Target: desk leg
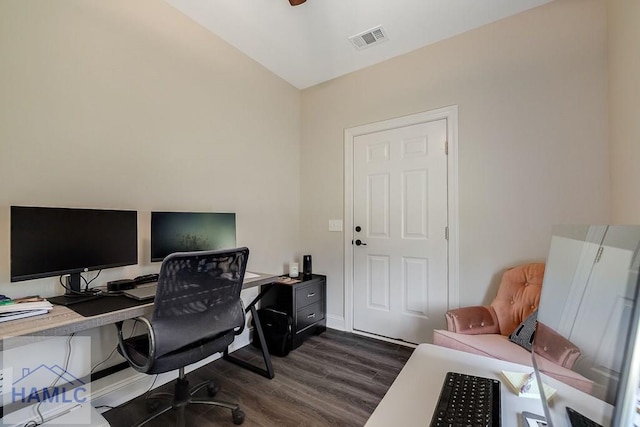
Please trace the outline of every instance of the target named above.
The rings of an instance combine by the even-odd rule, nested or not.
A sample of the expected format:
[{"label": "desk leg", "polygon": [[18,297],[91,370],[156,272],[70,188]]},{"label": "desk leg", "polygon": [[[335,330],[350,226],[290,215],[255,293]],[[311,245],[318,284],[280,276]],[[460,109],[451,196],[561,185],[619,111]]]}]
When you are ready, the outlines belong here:
[{"label": "desk leg", "polygon": [[269,379],[274,378],[274,373],[263,330],[255,307],[262,297],[273,287],[272,283],[271,285],[264,285],[263,288],[259,294],[249,305],[245,310],[245,312],[251,312],[258,337],[260,342],[260,346],[262,350],[263,358],[266,369],[256,366],[235,357],[229,354],[227,348],[223,354],[223,358],[230,362],[259,374]]}]

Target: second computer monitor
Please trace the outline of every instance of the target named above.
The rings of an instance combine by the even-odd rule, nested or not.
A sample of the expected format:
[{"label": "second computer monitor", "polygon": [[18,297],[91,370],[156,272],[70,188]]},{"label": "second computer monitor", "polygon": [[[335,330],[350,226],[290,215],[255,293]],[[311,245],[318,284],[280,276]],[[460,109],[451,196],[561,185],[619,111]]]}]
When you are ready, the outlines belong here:
[{"label": "second computer monitor", "polygon": [[151,261],[161,261],[168,255],[175,252],[181,252],[232,248],[236,247],[236,224],[235,213],[172,212],[151,212]]}]

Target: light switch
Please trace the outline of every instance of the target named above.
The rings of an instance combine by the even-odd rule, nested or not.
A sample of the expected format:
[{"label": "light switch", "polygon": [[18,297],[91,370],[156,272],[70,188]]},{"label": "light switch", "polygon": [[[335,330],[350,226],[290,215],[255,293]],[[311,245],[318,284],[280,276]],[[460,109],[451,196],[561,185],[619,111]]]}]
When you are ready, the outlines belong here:
[{"label": "light switch", "polygon": [[336,220],[329,220],[329,231],[336,232],[340,232],[343,230],[343,226],[341,218]]}]

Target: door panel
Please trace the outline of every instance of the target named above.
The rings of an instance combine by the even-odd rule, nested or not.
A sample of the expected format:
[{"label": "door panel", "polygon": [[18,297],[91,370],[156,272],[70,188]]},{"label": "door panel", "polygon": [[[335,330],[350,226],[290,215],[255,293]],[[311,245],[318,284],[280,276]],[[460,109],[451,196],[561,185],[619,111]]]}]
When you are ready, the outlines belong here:
[{"label": "door panel", "polygon": [[410,258],[403,258],[404,281],[403,283],[406,297],[404,300],[404,313],[423,317],[427,315],[428,297],[428,259]]},{"label": "door panel", "polygon": [[367,211],[368,212],[367,229],[369,230],[368,237],[389,238],[389,230],[390,206],[389,204],[390,178],[389,174],[378,174],[369,176],[369,182],[367,187],[369,204]]},{"label": "door panel", "polygon": [[369,308],[380,310],[389,311],[390,307],[389,303],[390,299],[389,266],[389,257],[383,256],[369,256],[367,260],[368,262],[368,276],[366,282],[367,286],[368,304]]},{"label": "door panel", "polygon": [[404,239],[420,239],[425,240],[427,237],[427,224],[428,220],[427,209],[428,178],[426,170],[403,172],[403,201],[402,212],[404,220],[402,230]]},{"label": "door panel", "polygon": [[448,247],[445,234],[447,223],[447,163],[445,149],[447,122],[443,119],[435,121],[358,136],[354,138],[354,226],[362,226],[361,232],[353,231],[354,241],[360,240],[362,244],[354,247],[354,329],[416,343],[431,341],[432,332],[435,327],[443,327],[448,295],[447,253]]}]

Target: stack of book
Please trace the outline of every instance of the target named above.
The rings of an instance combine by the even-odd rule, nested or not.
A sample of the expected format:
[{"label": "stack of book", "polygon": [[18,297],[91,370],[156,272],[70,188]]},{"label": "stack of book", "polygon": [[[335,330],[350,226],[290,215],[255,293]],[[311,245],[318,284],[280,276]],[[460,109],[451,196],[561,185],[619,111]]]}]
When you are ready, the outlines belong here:
[{"label": "stack of book", "polygon": [[48,313],[53,307],[51,303],[44,299],[39,297],[31,297],[16,299],[14,300],[1,295],[0,300],[0,322],[2,322],[34,316]]}]

